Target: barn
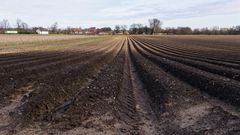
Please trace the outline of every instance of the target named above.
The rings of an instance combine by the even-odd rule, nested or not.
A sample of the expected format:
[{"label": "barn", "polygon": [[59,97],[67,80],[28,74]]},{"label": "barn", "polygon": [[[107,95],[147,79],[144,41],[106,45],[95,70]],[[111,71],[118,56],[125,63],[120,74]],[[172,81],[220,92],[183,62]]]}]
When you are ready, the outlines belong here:
[{"label": "barn", "polygon": [[43,28],[40,28],[36,30],[36,33],[42,35],[48,35],[49,33],[49,31],[48,30]]},{"label": "barn", "polygon": [[7,34],[18,34],[18,31],[14,30],[8,30],[3,33]]},{"label": "barn", "polygon": [[97,27],[90,27],[86,33],[88,35],[96,35],[96,31],[97,33],[96,28]]},{"label": "barn", "polygon": [[71,34],[81,34],[79,35],[83,34],[83,32],[81,28],[72,28],[71,30]]}]

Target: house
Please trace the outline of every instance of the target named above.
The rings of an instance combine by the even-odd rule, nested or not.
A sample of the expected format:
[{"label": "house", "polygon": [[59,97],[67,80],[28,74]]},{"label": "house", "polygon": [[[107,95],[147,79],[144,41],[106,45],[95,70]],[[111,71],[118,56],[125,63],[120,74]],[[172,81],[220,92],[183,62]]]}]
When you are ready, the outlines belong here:
[{"label": "house", "polygon": [[111,33],[107,32],[100,32],[97,34],[102,35],[109,35]]},{"label": "house", "polygon": [[83,34],[83,30],[80,28],[72,28],[71,30],[71,34],[81,34],[79,35]]},{"label": "house", "polygon": [[37,34],[46,35],[50,34],[48,33],[50,32],[46,29],[42,28],[38,28],[36,31]]},{"label": "house", "polygon": [[14,30],[7,30],[3,33],[8,34],[18,34],[18,31]]},{"label": "house", "polygon": [[88,35],[96,35],[96,27],[90,27],[86,33]]}]

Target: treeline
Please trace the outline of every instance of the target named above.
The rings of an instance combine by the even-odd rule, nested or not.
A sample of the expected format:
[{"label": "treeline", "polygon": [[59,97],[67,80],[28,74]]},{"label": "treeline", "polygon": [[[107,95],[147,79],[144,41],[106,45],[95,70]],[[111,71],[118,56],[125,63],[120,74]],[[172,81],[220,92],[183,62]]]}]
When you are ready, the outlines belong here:
[{"label": "treeline", "polygon": [[186,27],[168,28],[160,28],[158,31],[153,33],[152,30],[152,28],[146,25],[145,26],[141,24],[133,24],[130,26],[129,33],[130,34],[134,34],[139,35],[143,34],[147,35],[158,34],[177,35],[213,35],[240,35],[240,24],[239,26],[235,26],[230,28],[222,28],[216,27],[210,28],[192,29],[190,27]]},{"label": "treeline", "polygon": [[6,19],[4,19],[0,21],[0,33],[4,33],[7,29],[9,31],[13,30],[18,31],[18,34],[36,34],[36,30],[38,29],[42,29],[49,30],[49,32],[53,33],[57,33],[56,34],[61,32],[62,30],[58,28],[58,24],[57,22],[53,23],[50,27],[46,28],[40,27],[29,27],[29,25],[25,22],[19,19],[17,19],[15,24],[13,25],[15,26],[10,25],[10,22]]},{"label": "treeline", "polygon": [[207,28],[196,29],[192,29],[189,27],[184,27],[172,28],[168,28],[162,29],[161,33],[167,34],[182,35],[190,35],[194,34],[199,35],[197,34],[212,35],[239,35],[240,33],[240,25],[238,26],[237,26],[229,28],[222,28],[215,26],[217,27]]},{"label": "treeline", "polygon": [[[59,30],[58,33],[59,34],[73,34],[75,32],[74,29],[81,29],[82,32],[84,33],[88,31],[90,29],[88,28],[84,28],[83,30],[81,27],[77,28],[72,27],[68,27],[64,29],[57,29]],[[107,34],[111,34],[112,32],[112,28],[110,27],[103,27],[101,28],[97,28],[93,31],[95,31],[95,34],[106,33]]]},{"label": "treeline", "polygon": [[[46,28],[42,27],[29,27],[29,25],[25,22],[19,19],[16,20],[16,24],[14,24],[14,27],[11,26],[8,20],[4,19],[5,20],[0,21],[0,33],[4,33],[7,30],[14,30],[18,31],[19,34],[36,34],[38,29],[43,30],[45,30],[49,31],[50,34],[72,34],[76,32],[74,30],[78,31],[80,30],[84,33],[89,30],[89,28],[83,29],[81,27],[77,28],[71,27],[63,28],[59,28],[57,22],[53,23],[50,27]],[[128,29],[127,25],[116,25],[114,29],[113,29],[110,27],[96,28],[94,33],[97,34],[102,33],[115,35],[116,34],[140,34],[150,34],[159,33],[161,29],[162,22],[158,19],[150,19],[149,22],[149,26],[144,26],[140,24],[135,24],[131,25],[129,29]],[[91,27],[94,28],[96,27]]]},{"label": "treeline", "polygon": [[202,34],[207,35],[240,35],[240,25],[228,28],[221,28],[216,26],[211,28],[192,29],[189,27],[185,27],[169,28],[164,28],[164,29],[160,26],[162,26],[162,21],[159,21],[161,20],[154,18],[156,19],[150,19],[149,21],[149,25],[135,24],[130,25],[129,34],[134,34],[139,35],[143,34],[147,35],[158,34],[179,35],[198,35]]},{"label": "treeline", "polygon": [[[158,34],[179,35],[198,35],[202,34],[213,35],[240,35],[240,25],[228,28],[221,28],[216,26],[211,28],[192,29],[189,27],[166,28],[162,28],[162,21],[156,18],[152,18],[154,19],[149,19],[149,25],[135,24],[130,25],[129,30],[126,25],[116,25],[114,29],[110,27],[97,28],[93,27],[91,28],[94,28],[94,34],[100,34],[98,33],[109,34],[124,34],[141,35],[143,34],[148,35]],[[19,34],[36,34],[38,29],[45,30],[49,31],[50,34],[72,34],[80,31],[80,29],[83,33],[88,32],[89,28],[83,29],[81,27],[77,28],[70,27],[64,28],[59,28],[58,24],[57,22],[53,23],[50,27],[46,28],[40,27],[29,27],[29,25],[25,22],[19,19],[16,20],[16,24],[12,28],[8,20],[4,19],[5,20],[0,21],[0,33],[4,33],[7,30],[14,30],[18,31]]]},{"label": "treeline", "polygon": [[140,24],[133,24],[131,25],[129,30],[129,34],[144,34],[151,35],[159,33],[161,33],[162,28],[161,27],[163,23],[162,22],[162,21],[156,18],[152,18],[154,19],[149,19],[149,26]]},{"label": "treeline", "polygon": [[[11,25],[10,26],[10,22],[6,19],[2,20],[0,20],[0,34],[4,34],[6,30],[7,31],[17,31],[19,35],[20,34],[37,34],[37,30],[39,29],[40,30],[47,31],[51,34],[73,34],[77,32],[73,30],[76,30],[76,28],[78,32],[80,31],[83,33],[87,32],[90,29],[88,28],[83,29],[80,27],[77,28],[75,27],[59,28],[59,26],[57,22],[54,23],[48,27],[47,28],[39,26],[40,27],[31,27],[25,22],[19,19],[17,19],[15,24]],[[114,32],[111,27],[96,28],[94,27],[93,26],[94,30],[94,34],[105,33],[110,34],[114,33]],[[125,29],[124,27],[124,31],[127,31],[126,27]]]}]

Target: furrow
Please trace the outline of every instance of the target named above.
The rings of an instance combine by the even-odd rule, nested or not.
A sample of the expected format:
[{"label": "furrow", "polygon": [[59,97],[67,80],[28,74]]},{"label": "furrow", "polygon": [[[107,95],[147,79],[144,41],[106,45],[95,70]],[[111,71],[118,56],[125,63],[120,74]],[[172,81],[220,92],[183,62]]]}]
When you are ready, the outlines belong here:
[{"label": "furrow", "polygon": [[138,42],[138,46],[139,45],[144,49],[150,53],[151,53],[160,57],[168,59],[182,63],[186,65],[194,67],[208,72],[216,74],[230,78],[235,80],[240,81],[240,70],[233,69],[229,69],[229,68],[216,65],[203,62],[197,61],[190,59],[183,58],[172,55],[166,53],[161,51],[162,50],[156,49],[154,48],[149,45],[145,44],[142,44],[142,43],[135,40],[135,42]]},{"label": "furrow", "polygon": [[240,96],[240,90],[239,92],[240,87],[239,83],[236,81],[216,75],[191,67],[174,61],[159,57],[152,54],[141,48],[139,48],[140,46],[135,43],[133,43],[137,51],[145,57],[151,61],[157,64],[163,69],[167,72],[171,73],[171,74],[180,79],[206,92],[212,96],[218,97],[220,99],[231,103],[234,105],[239,106]]}]

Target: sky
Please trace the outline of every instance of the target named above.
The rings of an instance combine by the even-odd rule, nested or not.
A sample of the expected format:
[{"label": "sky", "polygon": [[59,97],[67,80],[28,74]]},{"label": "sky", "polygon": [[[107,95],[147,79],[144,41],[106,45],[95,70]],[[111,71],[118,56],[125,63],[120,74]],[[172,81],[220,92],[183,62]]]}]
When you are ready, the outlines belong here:
[{"label": "sky", "polygon": [[158,18],[163,21],[163,27],[168,27],[189,26],[193,28],[211,27],[215,26],[224,27],[229,27],[237,25],[240,25],[240,0],[66,0],[1,0],[0,5],[0,20],[4,19],[8,19],[13,27],[18,18],[32,26],[42,26],[47,27],[56,22],[58,22],[59,26],[63,28],[68,26],[77,27],[82,27],[84,28],[93,26],[100,27],[108,26],[113,27],[117,24],[122,25],[130,25],[133,23],[140,23],[146,25],[148,24],[148,19],[153,18]]}]

